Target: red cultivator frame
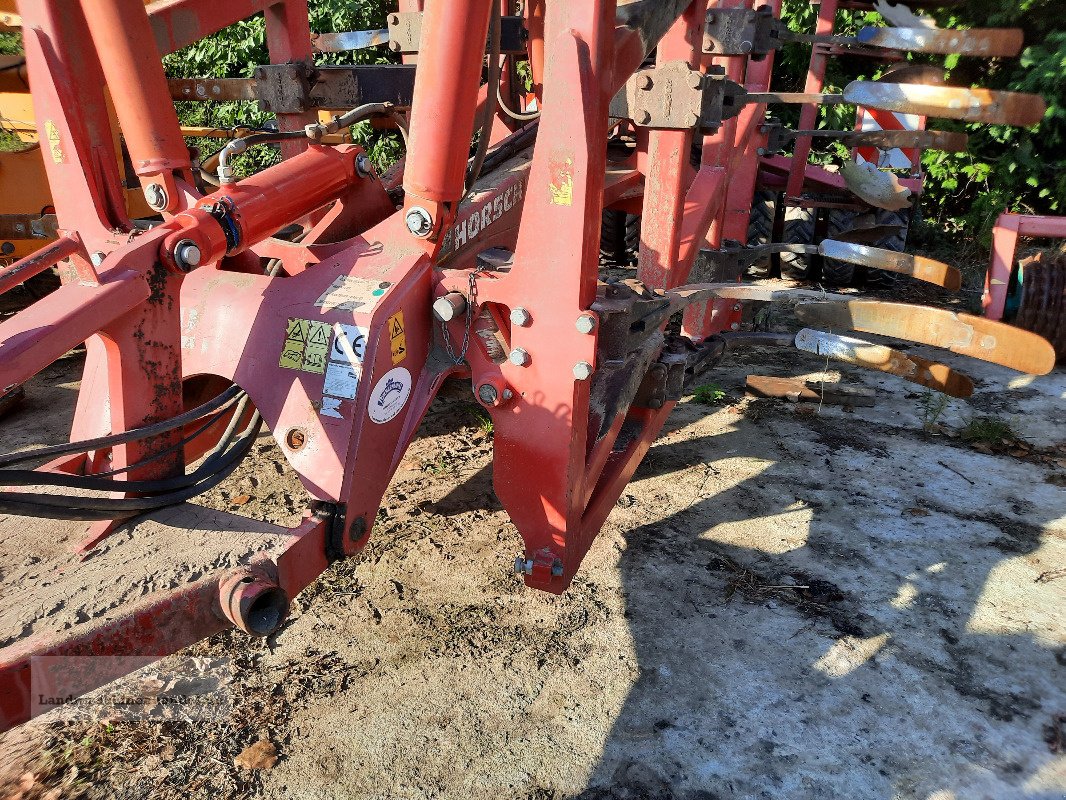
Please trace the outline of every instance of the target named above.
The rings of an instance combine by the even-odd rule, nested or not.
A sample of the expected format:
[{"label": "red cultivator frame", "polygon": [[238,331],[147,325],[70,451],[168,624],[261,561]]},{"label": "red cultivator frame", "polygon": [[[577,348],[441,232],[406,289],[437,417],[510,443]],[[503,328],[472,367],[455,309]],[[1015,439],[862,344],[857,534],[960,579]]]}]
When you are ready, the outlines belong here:
[{"label": "red cultivator frame", "polygon": [[[740,332],[742,304],[776,297],[735,283],[746,255],[725,240],[745,240],[756,179],[773,55],[705,55],[706,0],[527,2],[524,22],[539,116],[503,113],[497,100],[503,19],[516,10],[510,0],[430,0],[425,5],[410,116],[394,101],[371,97],[331,125],[317,123],[312,104],[288,101],[300,86],[282,81],[271,89],[285,161],[237,182],[223,154],[218,189],[202,197],[156,50],[172,51],[255,12],[265,12],[271,59],[282,69],[311,59],[306,3],[299,0],[162,0],[145,8],[139,0],[43,0],[22,3],[26,55],[61,235],[50,247],[0,273],[0,290],[62,261],[63,287],[0,325],[0,387],[22,383],[74,346],[87,342],[87,357],[70,447],[35,452],[53,459],[35,471],[6,470],[6,486],[52,486],[51,493],[5,492],[0,511],[13,515],[93,520],[92,539],[104,537],[114,521],[173,505],[167,519],[181,518],[186,501],[230,474],[265,422],[315,502],[300,525],[240,570],[218,573],[57,638],[36,635],[0,652],[0,728],[27,718],[30,658],[37,655],[167,654],[231,625],[264,635],[281,625],[289,600],[336,559],[356,554],[365,546],[387,485],[443,380],[464,377],[493,418],[495,490],[526,543],[516,566],[530,586],[558,593],[567,587],[610,510],[673,408],[687,374],[717,362],[730,342],[781,344],[782,335]],[[801,317],[805,323],[892,334],[1037,373],[1051,369],[1050,347],[1035,335],[979,319],[891,304],[848,302],[818,293]],[[794,343],[945,390],[958,385],[950,368],[880,347],[874,359],[859,340],[810,331]],[[370,115],[393,120],[409,133],[407,159],[384,177],[375,175],[358,147],[321,145],[322,136]],[[602,209],[640,211],[642,224],[637,281],[601,282],[598,255]],[[138,226],[125,213],[103,85],[110,91],[133,169],[161,221]],[[620,119],[635,124],[635,144],[622,159],[607,161],[609,134]],[[947,283],[951,268],[902,256],[895,269]],[[105,666],[78,685],[82,691],[113,678]],[[475,127],[486,145],[468,165]],[[694,136],[703,136],[700,164],[689,160]],[[752,2],[723,0],[712,8],[749,9]],[[481,85],[485,41],[489,41],[489,83]],[[686,286],[702,250],[700,284]]]}]

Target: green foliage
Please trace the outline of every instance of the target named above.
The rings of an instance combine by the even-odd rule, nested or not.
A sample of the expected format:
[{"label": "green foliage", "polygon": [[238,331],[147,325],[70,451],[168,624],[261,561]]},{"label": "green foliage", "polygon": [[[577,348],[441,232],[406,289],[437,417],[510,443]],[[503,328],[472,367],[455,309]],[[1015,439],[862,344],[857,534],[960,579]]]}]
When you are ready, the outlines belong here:
[{"label": "green foliage", "polygon": [[1003,439],[1010,440],[1016,437],[1008,422],[996,417],[974,417],[961,432],[961,437],[967,442],[981,442],[991,444],[999,444]]},{"label": "green foliage", "polygon": [[17,31],[5,31],[0,33],[0,55],[20,55],[23,53],[21,32]]},{"label": "green foliage", "polygon": [[919,398],[918,402],[924,429],[927,433],[937,432],[939,421],[948,408],[951,399],[946,395],[938,392],[926,390]]},{"label": "green foliage", "polygon": [[[1045,97],[1049,108],[1043,123],[1031,129],[965,124],[933,119],[930,127],[968,132],[971,151],[959,155],[927,150],[922,161],[927,175],[922,210],[938,228],[980,235],[987,246],[995,218],[1005,210],[1033,213],[1066,214],[1066,19],[1059,0],[1021,0],[1007,4],[996,0],[972,0],[963,6],[935,12],[940,27],[1022,27],[1030,44],[1019,59],[989,59],[909,55],[911,62],[940,64],[949,68],[949,84],[1033,93]],[[778,91],[801,91],[810,58],[808,45],[787,45],[780,55],[774,89]],[[866,59],[840,58],[830,60],[827,76],[827,91],[838,91],[851,80],[876,77],[878,66]],[[806,0],[784,0],[783,13],[793,31],[813,32],[817,9]],[[882,25],[879,15],[868,12],[843,11],[838,14],[837,31],[846,35],[867,24]],[[819,127],[850,129],[854,123],[850,106],[830,106],[822,111]],[[813,159],[818,163],[839,162],[841,154],[832,144],[816,149]],[[794,111],[779,114],[786,123],[794,124],[799,115]]]},{"label": "green foliage", "polygon": [[721,403],[727,399],[727,394],[721,387],[716,384],[709,384],[696,387],[693,395],[695,402],[706,405],[712,405]]},{"label": "green foliage", "polygon": [[[264,20],[261,14],[239,22],[163,59],[164,67],[168,77],[251,78],[255,66],[270,63],[266,41]],[[385,28],[385,17],[392,5],[388,0],[309,0],[312,33]],[[180,121],[185,125],[226,129],[239,126],[258,128],[268,124],[274,115],[260,110],[256,103],[245,101],[209,102],[180,102],[176,104]],[[372,160],[379,169],[391,164],[402,152],[398,134],[375,132],[367,122],[352,130],[353,140],[366,147]],[[387,63],[395,59],[386,48],[379,47],[345,53],[317,55],[315,61],[320,64]],[[277,147],[257,147],[234,160],[239,174],[246,175],[278,162],[280,157]],[[191,145],[199,146],[205,157],[225,144],[222,139],[189,139]]]}]

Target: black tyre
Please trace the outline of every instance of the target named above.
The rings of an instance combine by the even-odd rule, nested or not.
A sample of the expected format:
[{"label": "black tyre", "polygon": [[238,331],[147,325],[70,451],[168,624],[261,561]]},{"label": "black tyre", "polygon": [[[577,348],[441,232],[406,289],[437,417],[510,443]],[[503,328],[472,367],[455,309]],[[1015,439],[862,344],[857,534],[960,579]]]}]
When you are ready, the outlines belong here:
[{"label": "black tyre", "polygon": [[[778,199],[778,193],[767,191],[759,191],[755,193],[751,212],[748,233],[748,245],[752,247],[762,246],[772,243],[774,231]],[[748,271],[749,277],[756,278],[770,277],[771,267],[771,257],[767,255],[752,265]]]},{"label": "black tyre", "polygon": [[[905,209],[901,211],[890,211],[882,209],[876,209],[874,213],[875,224],[880,225],[895,226],[899,228],[898,232],[884,238],[877,242],[876,247],[897,252],[905,252],[913,213],[912,209]],[[873,288],[890,289],[896,286],[901,276],[899,274],[877,269],[868,269],[866,273],[866,285]]]},{"label": "black tyre", "polygon": [[624,263],[626,255],[626,247],[625,234],[626,230],[625,221],[626,215],[623,211],[605,210],[602,217],[600,251],[602,257],[615,264]]},{"label": "black tyre", "polygon": [[[826,284],[834,286],[850,286],[855,282],[856,274],[856,265],[833,259],[826,258],[823,263],[822,278]],[[828,223],[828,239],[834,239],[840,235],[849,231],[854,227],[858,215],[854,212],[838,209],[834,209],[829,212]]]},{"label": "black tyre", "polygon": [[[811,245],[814,243],[817,212],[815,208],[787,207],[785,211],[783,237],[785,244]],[[811,257],[804,254],[785,253],[780,256],[782,277],[794,280],[805,280],[811,275]]]}]

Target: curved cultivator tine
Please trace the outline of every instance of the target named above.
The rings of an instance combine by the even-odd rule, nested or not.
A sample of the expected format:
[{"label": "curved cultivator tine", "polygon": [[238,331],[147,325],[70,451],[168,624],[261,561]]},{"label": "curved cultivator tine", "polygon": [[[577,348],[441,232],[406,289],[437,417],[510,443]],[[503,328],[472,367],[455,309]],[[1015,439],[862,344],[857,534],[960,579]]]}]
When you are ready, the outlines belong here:
[{"label": "curved cultivator tine", "polygon": [[867,27],[860,30],[855,38],[861,44],[883,48],[930,54],[950,55],[954,54],[987,58],[1018,56],[1024,45],[1024,32],[1019,29],[985,29],[953,30],[924,27]]},{"label": "curved cultivator tine", "polygon": [[802,351],[873,370],[894,375],[908,381],[943,393],[956,398],[967,398],[973,395],[974,385],[972,379],[946,365],[934,362],[901,352],[890,347],[854,338],[806,328],[795,335],[795,347]]},{"label": "curved cultivator tine", "polygon": [[904,304],[849,299],[843,302],[817,302],[800,304],[796,308],[797,315],[804,324],[869,333],[928,345],[1004,366],[1025,373],[1037,375],[1047,374],[1055,367],[1055,349],[1042,337],[1025,330],[983,318],[942,309]]},{"label": "curved cultivator tine", "polygon": [[947,264],[928,258],[864,245],[833,240],[824,240],[819,247],[820,254],[828,258],[905,275],[952,290],[961,289],[962,277],[959,270]]},{"label": "curved cultivator tine", "polygon": [[845,135],[841,140],[847,147],[865,147],[870,146],[885,150],[896,148],[909,148],[934,149],[949,152],[965,152],[968,148],[969,138],[967,134],[955,132],[931,130],[919,131],[893,130],[869,131]]},{"label": "curved cultivator tine", "polygon": [[892,211],[898,211],[911,207],[912,190],[902,186],[898,178],[892,173],[880,170],[876,165],[868,162],[861,164],[854,162],[848,162],[842,166],[841,171],[847,189],[865,202],[872,206]]},{"label": "curved cultivator tine", "polygon": [[1031,126],[1040,123],[1047,110],[1045,101],[1036,95],[980,89],[866,81],[854,81],[845,88],[843,95],[846,102],[877,110],[967,121],[1018,126]]}]

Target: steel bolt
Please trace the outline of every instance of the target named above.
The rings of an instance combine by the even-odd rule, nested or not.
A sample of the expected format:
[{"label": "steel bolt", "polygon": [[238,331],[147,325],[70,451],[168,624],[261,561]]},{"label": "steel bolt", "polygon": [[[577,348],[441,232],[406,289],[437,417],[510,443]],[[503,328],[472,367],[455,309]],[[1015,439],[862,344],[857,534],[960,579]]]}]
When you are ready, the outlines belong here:
[{"label": "steel bolt", "polygon": [[367,177],[371,172],[369,160],[365,153],[360,153],[357,157],[355,162],[357,174],[362,177]]},{"label": "steel bolt", "polygon": [[510,320],[513,325],[524,327],[529,325],[532,320],[530,313],[524,307],[515,307],[510,313]]},{"label": "steel bolt", "polygon": [[646,110],[639,110],[635,113],[634,120],[639,124],[647,124],[651,119],[650,113]]},{"label": "steel bolt", "polygon": [[435,317],[442,322],[449,322],[467,311],[467,300],[461,293],[455,292],[451,292],[439,298],[433,303],[432,310]]},{"label": "steel bolt", "polygon": [[731,330],[735,331],[739,330],[740,326],[739,323],[732,323],[730,327]]},{"label": "steel bolt", "polygon": [[534,563],[532,559],[525,559],[520,556],[515,559],[514,568],[515,574],[521,575],[523,574],[527,575],[532,574],[533,566]]},{"label": "steel bolt", "polygon": [[561,577],[564,571],[562,562],[558,559],[555,559],[551,569],[551,573],[553,577]]},{"label": "steel bolt", "polygon": [[184,271],[188,271],[200,265],[202,257],[200,249],[194,241],[187,239],[183,239],[176,244],[174,251],[174,259],[178,266]]},{"label": "steel bolt", "polygon": [[740,312],[742,308],[741,304],[737,303],[731,309],[735,312]]},{"label": "steel bolt", "polygon": [[91,264],[95,267],[100,267],[106,258],[106,254],[100,251],[97,251],[90,254],[90,260]]},{"label": "steel bolt", "polygon": [[651,88],[653,84],[651,76],[645,73],[637,75],[636,82],[637,87],[642,90],[647,90]]},{"label": "steel bolt", "polygon": [[530,356],[528,352],[521,348],[513,348],[510,353],[509,357],[509,361],[516,366],[525,367],[530,363]]},{"label": "steel bolt", "polygon": [[146,200],[152,209],[160,210],[166,207],[167,203],[167,196],[165,190],[160,184],[152,183],[147,186],[144,191]]},{"label": "steel bolt", "polygon": [[390,14],[387,22],[391,25],[398,25],[400,22],[400,18],[398,14]]},{"label": "steel bolt", "polygon": [[414,206],[407,213],[405,219],[408,230],[414,235],[420,237],[428,236],[433,227],[433,220],[429,212],[422,207]]},{"label": "steel bolt", "polygon": [[583,334],[591,334],[594,330],[596,326],[596,317],[590,314],[583,314],[578,317],[575,323],[576,329]]},{"label": "steel bolt", "polygon": [[497,389],[492,384],[486,383],[478,387],[477,393],[480,400],[487,405],[493,405],[497,402],[498,396]]},{"label": "steel bolt", "polygon": [[510,401],[514,396],[513,390],[507,388],[502,391],[502,397],[504,401]]},{"label": "steel bolt", "polygon": [[577,380],[587,380],[592,376],[593,370],[592,366],[588,362],[582,361],[574,365],[573,374]]}]

